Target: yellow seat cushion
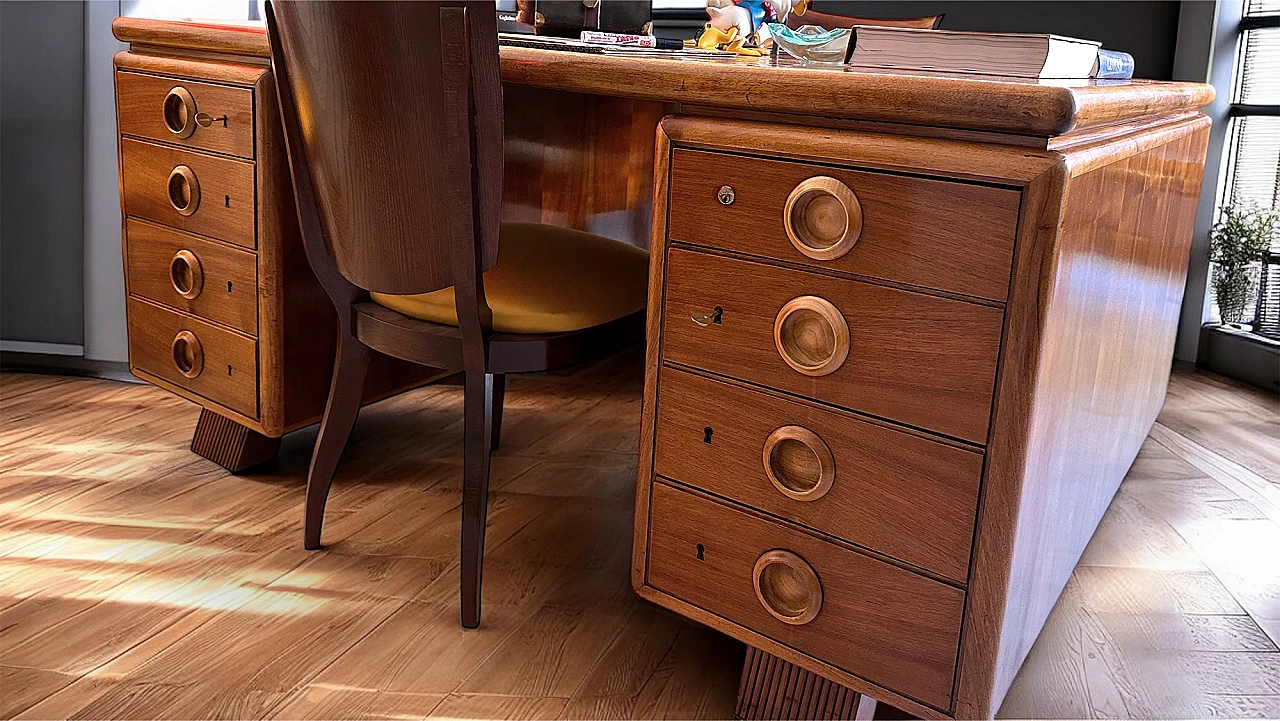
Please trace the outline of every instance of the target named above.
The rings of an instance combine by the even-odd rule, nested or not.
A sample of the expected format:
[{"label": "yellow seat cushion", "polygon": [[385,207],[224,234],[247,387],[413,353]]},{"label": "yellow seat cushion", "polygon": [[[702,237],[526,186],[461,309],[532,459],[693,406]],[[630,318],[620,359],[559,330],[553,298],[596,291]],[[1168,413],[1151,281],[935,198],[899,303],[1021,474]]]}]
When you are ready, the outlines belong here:
[{"label": "yellow seat cushion", "polygon": [[[502,223],[497,264],[484,274],[485,294],[493,314],[493,328],[496,332],[533,334],[574,331],[595,326],[630,315],[646,308],[648,253],[636,247],[594,234],[535,223]],[[413,295],[370,294],[374,302],[413,318],[448,325],[458,325],[453,286],[433,292]]]}]

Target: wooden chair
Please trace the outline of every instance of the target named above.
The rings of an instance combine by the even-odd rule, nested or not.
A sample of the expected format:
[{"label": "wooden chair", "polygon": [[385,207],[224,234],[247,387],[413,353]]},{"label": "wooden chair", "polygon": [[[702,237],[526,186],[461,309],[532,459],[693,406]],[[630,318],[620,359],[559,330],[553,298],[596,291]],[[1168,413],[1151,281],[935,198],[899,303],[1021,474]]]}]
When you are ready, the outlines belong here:
[{"label": "wooden chair", "polygon": [[337,464],[357,416],[371,351],[465,374],[465,425],[461,544],[461,618],[465,628],[479,625],[481,576],[491,450],[498,445],[506,374],[545,370],[589,360],[643,339],[648,254],[637,248],[595,235],[534,224],[500,224],[503,162],[503,118],[494,2],[277,2],[266,5],[272,60],[304,244],[311,267],[338,312],[339,340],[330,393],[307,479],[304,546],[318,549],[326,497]]},{"label": "wooden chair", "polygon": [[788,16],[786,23],[789,28],[796,29],[804,25],[817,25],[827,29],[850,28],[856,25],[862,25],[924,29],[938,29],[945,15],[943,14],[915,18],[897,19],[863,18],[819,12],[810,9],[801,16],[793,13]]}]

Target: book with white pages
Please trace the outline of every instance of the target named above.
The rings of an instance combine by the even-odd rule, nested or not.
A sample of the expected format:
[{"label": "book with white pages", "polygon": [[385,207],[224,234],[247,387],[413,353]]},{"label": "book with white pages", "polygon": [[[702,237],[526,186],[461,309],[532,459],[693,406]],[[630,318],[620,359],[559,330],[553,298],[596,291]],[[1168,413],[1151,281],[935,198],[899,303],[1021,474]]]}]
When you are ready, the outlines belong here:
[{"label": "book with white pages", "polygon": [[1090,78],[1097,72],[1100,43],[1047,34],[991,33],[857,26],[847,63],[854,66],[1037,78]]}]

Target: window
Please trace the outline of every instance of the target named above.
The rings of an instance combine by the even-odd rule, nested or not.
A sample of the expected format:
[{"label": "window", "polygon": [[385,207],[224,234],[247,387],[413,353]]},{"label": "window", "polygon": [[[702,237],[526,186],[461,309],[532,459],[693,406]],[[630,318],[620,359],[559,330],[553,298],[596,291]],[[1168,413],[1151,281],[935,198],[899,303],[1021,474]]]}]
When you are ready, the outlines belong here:
[{"label": "window", "polygon": [[260,21],[264,16],[262,10],[263,0],[125,0],[122,4],[122,16],[175,20],[182,19]]},{"label": "window", "polygon": [[[1226,175],[1220,205],[1235,200],[1252,201],[1264,207],[1280,208],[1280,0],[1245,0],[1244,15],[1241,22],[1228,134]],[[1280,230],[1272,239],[1269,257],[1263,268],[1256,306],[1245,314],[1252,318],[1255,332],[1273,338],[1280,338]]]}]

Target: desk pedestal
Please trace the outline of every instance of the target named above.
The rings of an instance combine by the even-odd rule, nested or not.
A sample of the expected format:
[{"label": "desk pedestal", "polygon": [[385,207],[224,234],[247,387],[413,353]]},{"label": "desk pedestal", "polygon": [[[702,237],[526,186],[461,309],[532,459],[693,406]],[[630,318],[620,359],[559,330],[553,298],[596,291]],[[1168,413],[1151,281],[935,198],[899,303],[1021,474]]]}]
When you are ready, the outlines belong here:
[{"label": "desk pedestal", "polygon": [[844,721],[875,718],[877,705],[875,700],[754,647],[748,646],[735,709],[735,717],[747,721],[765,720],[782,721],[809,719],[820,721]]}]

